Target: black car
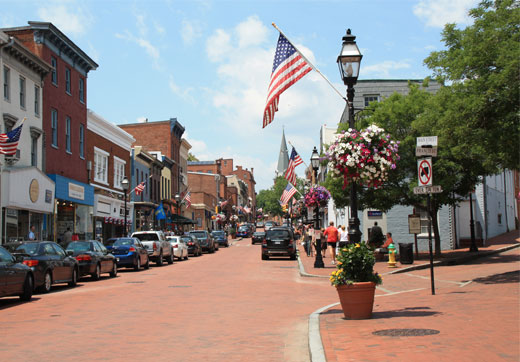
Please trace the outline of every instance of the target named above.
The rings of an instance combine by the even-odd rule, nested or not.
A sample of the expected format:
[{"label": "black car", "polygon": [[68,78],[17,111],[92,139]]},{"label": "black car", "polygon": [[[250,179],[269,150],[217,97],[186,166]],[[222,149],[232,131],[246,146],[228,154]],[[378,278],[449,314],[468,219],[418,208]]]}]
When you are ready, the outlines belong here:
[{"label": "black car", "polygon": [[188,247],[188,254],[194,256],[201,256],[202,254],[202,248],[200,244],[199,240],[196,236],[192,235],[181,235],[181,240],[185,242]]},{"label": "black car", "polygon": [[104,245],[95,240],[91,240],[87,241],[75,241],[68,244],[65,251],[72,251],[72,255],[77,259],[79,263],[80,277],[84,275],[91,275],[92,279],[99,280],[102,273],[109,273],[111,277],[117,277],[117,265],[116,258],[110,253]]},{"label": "black car", "polygon": [[229,247],[229,244],[227,236],[225,232],[221,230],[215,230],[211,232],[212,237],[214,238],[215,242],[226,247]]},{"label": "black car", "polygon": [[35,241],[31,242],[13,243],[6,244],[6,248],[14,255],[19,255],[23,256],[23,263],[31,268],[35,279],[35,287],[42,292],[46,293],[50,291],[53,284],[66,283],[71,287],[76,286],[79,275],[79,264],[77,260],[71,256],[72,253],[67,254],[61,246],[51,241]]},{"label": "black car", "polygon": [[256,242],[262,243],[265,238],[266,234],[266,232],[254,232],[252,236],[252,244],[258,243]]},{"label": "black car", "polygon": [[237,231],[236,234],[237,237],[249,238],[252,234],[252,230],[249,225],[244,225],[246,224],[239,226]]},{"label": "black car", "polygon": [[11,296],[19,296],[21,300],[26,301],[30,300],[32,296],[34,287],[34,276],[30,267],[21,263],[5,249],[0,246],[0,297]]},{"label": "black car", "polygon": [[148,252],[139,239],[132,237],[122,237],[114,240],[112,244],[107,246],[108,251],[115,256],[117,263],[117,267],[128,267],[132,268],[136,271],[140,270],[142,265],[146,269],[150,268]]},{"label": "black car", "polygon": [[215,245],[214,240],[208,232],[209,231],[201,230],[193,230],[195,231],[190,231],[189,234],[194,236],[197,237],[199,241],[203,251],[207,251],[209,253],[214,253],[216,249]]},{"label": "black car", "polygon": [[290,228],[282,227],[273,227],[266,232],[265,239],[262,244],[262,260],[268,260],[270,256],[289,256],[291,260],[296,260],[296,246],[293,233]]}]

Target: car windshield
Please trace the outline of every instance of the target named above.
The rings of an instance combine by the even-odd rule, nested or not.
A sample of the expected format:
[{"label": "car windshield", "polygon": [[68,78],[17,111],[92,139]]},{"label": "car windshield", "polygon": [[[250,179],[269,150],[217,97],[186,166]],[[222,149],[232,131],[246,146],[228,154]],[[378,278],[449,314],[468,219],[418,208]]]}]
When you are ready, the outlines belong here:
[{"label": "car windshield", "polygon": [[247,226],[240,226],[238,229],[238,231],[248,231],[249,229],[249,227]]},{"label": "car windshield", "polygon": [[134,240],[129,238],[122,238],[117,240],[116,240],[113,245],[114,247],[117,246],[129,246],[134,245]]},{"label": "car windshield", "polygon": [[70,250],[76,252],[92,251],[92,247],[91,243],[87,242],[71,242],[73,243],[69,243],[66,249],[66,250]]},{"label": "car windshield", "polygon": [[196,236],[198,238],[203,239],[207,238],[207,236],[205,232],[203,231],[194,231],[189,234]]},{"label": "car windshield", "polygon": [[265,232],[256,232],[252,235],[257,236],[264,236],[265,234]]},{"label": "car windshield", "polygon": [[167,236],[167,238],[166,236],[167,240],[171,241],[175,241],[174,242],[179,240],[179,236]]},{"label": "car windshield", "polygon": [[143,234],[138,234],[132,235],[132,236],[137,238],[142,241],[154,241],[159,240],[158,235],[155,233],[147,233]]},{"label": "car windshield", "polygon": [[213,230],[212,235],[219,236],[225,236],[225,233],[222,231],[214,231]]},{"label": "car windshield", "polygon": [[187,236],[182,236],[181,239],[182,241],[187,242],[192,242],[192,241],[191,237]]},{"label": "car windshield", "polygon": [[38,253],[39,247],[39,243],[26,243],[26,244],[6,246],[9,251],[19,253],[23,253],[31,255],[37,255]]},{"label": "car windshield", "polygon": [[272,229],[267,232],[266,237],[271,239],[275,239],[286,238],[290,236],[290,234],[288,230],[283,230],[277,229],[279,230],[272,230]]}]

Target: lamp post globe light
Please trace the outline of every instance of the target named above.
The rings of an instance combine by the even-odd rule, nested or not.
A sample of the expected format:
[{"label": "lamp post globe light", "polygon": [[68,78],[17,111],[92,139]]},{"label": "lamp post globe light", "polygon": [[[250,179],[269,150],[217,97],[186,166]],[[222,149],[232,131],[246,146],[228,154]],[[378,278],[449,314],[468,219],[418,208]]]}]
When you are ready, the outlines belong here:
[{"label": "lamp post globe light", "polygon": [[[348,29],[345,36],[342,38],[343,42],[341,51],[337,59],[337,61],[342,79],[347,88],[347,96],[349,111],[349,128],[355,129],[354,110],[354,86],[357,82],[362,56],[355,41],[356,37],[351,34],[351,30]],[[351,216],[349,219],[349,241],[352,243],[359,243],[361,239],[361,232],[359,229],[360,222],[358,216],[357,183],[351,181],[350,196],[350,204]]]},{"label": "lamp post globe light", "polygon": [[127,224],[127,193],[129,189],[130,184],[129,180],[125,177],[121,182],[122,187],[124,191],[124,235],[122,236],[126,237],[128,235]]},{"label": "lamp post globe light", "polygon": [[[321,252],[321,245],[322,245],[320,228],[319,211],[319,207],[320,206],[316,205],[314,211],[315,222],[314,229],[315,236],[316,242],[315,249],[316,247],[316,256],[314,266],[314,268],[324,268],[324,264]],[[313,170],[314,174],[314,179],[317,186],[318,180],[318,172],[320,164],[320,158],[318,153],[316,147],[314,147],[311,158],[311,166]]]}]

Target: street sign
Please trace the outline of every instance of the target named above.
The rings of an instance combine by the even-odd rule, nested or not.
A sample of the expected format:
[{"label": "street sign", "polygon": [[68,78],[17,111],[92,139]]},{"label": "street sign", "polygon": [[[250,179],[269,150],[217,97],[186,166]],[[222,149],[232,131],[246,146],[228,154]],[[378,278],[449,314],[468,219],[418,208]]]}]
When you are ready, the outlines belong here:
[{"label": "street sign", "polygon": [[442,193],[442,187],[438,185],[433,185],[435,186],[422,186],[414,187],[414,191],[413,189],[414,194],[427,194]]},{"label": "street sign", "polygon": [[436,157],[437,155],[437,148],[436,146],[434,147],[416,147],[416,157],[420,157],[429,156]]},{"label": "street sign", "polygon": [[428,137],[416,137],[417,147],[426,146],[437,146],[438,144],[438,140],[437,136],[432,136]]},{"label": "street sign", "polygon": [[420,216],[415,214],[411,214],[413,215],[408,215],[408,219],[409,233],[412,234],[417,234],[421,233],[421,227],[420,220]]},{"label": "street sign", "polygon": [[432,172],[433,174],[432,165],[432,159],[430,158],[426,158],[418,161],[418,174],[419,186],[431,186],[432,184]]}]

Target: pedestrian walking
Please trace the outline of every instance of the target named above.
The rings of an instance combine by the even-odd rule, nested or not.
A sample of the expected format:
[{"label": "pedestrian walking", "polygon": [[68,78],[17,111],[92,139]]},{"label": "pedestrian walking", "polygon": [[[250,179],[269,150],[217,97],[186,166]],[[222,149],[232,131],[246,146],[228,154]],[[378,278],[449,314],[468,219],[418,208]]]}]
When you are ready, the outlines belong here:
[{"label": "pedestrian walking", "polygon": [[33,224],[30,228],[30,230],[28,234],[28,240],[35,240],[35,227]]},{"label": "pedestrian walking", "polygon": [[374,222],[374,226],[371,228],[369,240],[369,245],[374,249],[379,247],[383,244],[384,240],[384,236],[381,227],[379,227],[377,222],[378,221]]},{"label": "pedestrian walking", "polygon": [[331,221],[328,228],[324,231],[324,236],[326,237],[327,245],[331,247],[332,259],[332,260],[331,264],[335,264],[336,250],[336,248],[338,240],[338,231],[336,227],[334,227],[334,223],[335,222]]}]

